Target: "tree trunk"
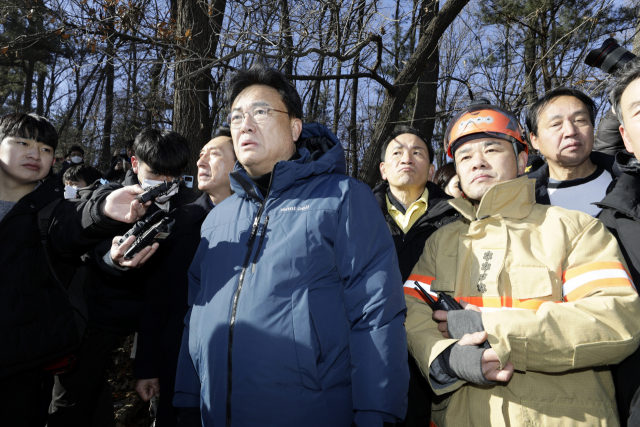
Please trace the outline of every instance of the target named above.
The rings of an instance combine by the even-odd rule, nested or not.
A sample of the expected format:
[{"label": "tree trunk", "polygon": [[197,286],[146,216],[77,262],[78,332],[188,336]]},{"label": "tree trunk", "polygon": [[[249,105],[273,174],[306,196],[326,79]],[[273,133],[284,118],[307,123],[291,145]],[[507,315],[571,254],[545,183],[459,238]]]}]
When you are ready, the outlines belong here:
[{"label": "tree trunk", "polygon": [[[529,28],[526,33],[524,52],[525,78],[525,88],[524,88],[527,104],[530,106],[537,101],[537,96],[536,83],[537,79],[536,74],[536,51],[535,32]],[[535,24],[532,21],[531,24]]]},{"label": "tree trunk", "polygon": [[24,95],[23,108],[23,112],[27,113],[31,112],[32,92],[33,83],[33,79],[35,64],[35,60],[28,60],[27,65],[24,69],[26,76]]},{"label": "tree trunk", "polygon": [[38,73],[37,88],[37,101],[36,114],[42,116],[44,115],[44,95],[45,89],[46,69]]},{"label": "tree trunk", "polygon": [[[286,50],[293,51],[293,39],[290,24],[288,5],[288,0],[280,0],[281,12],[281,27],[283,42],[283,44]],[[287,75],[293,75],[293,57],[287,55],[284,65],[284,73]]]},{"label": "tree trunk", "polygon": [[360,171],[360,179],[372,187],[380,180],[379,166],[381,151],[381,145],[384,140],[392,131],[408,96],[423,70],[422,65],[434,52],[440,39],[445,31],[468,2],[470,0],[449,0],[430,23],[421,36],[414,53],[408,60],[404,68],[394,82],[392,91],[387,91],[378,118],[378,122],[376,126],[369,146],[365,154],[362,167]]},{"label": "tree trunk", "polygon": [[[358,173],[358,143],[357,120],[357,112],[358,78],[355,78],[352,83],[351,100],[351,118],[349,128],[349,144],[350,176],[357,179]],[[358,36],[362,38],[362,31],[364,15],[364,9],[366,4],[365,0],[360,0],[358,7],[358,13],[359,13],[357,26],[358,30]],[[353,73],[356,74],[359,72],[360,58],[360,53],[354,60],[353,69]]]},{"label": "tree trunk", "polygon": [[[424,73],[418,78],[414,112],[412,120],[412,126],[420,131],[426,138],[426,144],[431,145],[435,124],[435,119],[439,70],[439,52],[437,46],[431,55],[427,58],[423,65]],[[429,24],[438,12],[439,8],[439,1],[423,0],[420,7],[420,37],[425,32]],[[433,162],[434,158],[429,160]]]},{"label": "tree trunk", "polygon": [[636,27],[635,35],[633,39],[633,46],[632,53],[637,56],[640,56],[640,11],[639,11],[637,20]]},{"label": "tree trunk", "polygon": [[[187,50],[178,53],[176,59],[175,80],[204,67],[208,63],[198,58],[212,58],[215,54],[227,0],[214,0],[208,8],[206,3],[189,0],[177,0],[177,37],[183,37],[182,43],[186,49],[197,52],[197,57],[187,57]],[[177,82],[174,88],[173,130],[179,133],[189,141],[191,153],[185,173],[196,177],[196,164],[200,150],[210,139],[212,135],[212,120],[210,112],[210,101],[209,97],[212,80],[211,71],[207,69],[194,77]]]},{"label": "tree trunk", "polygon": [[147,127],[151,127],[153,125],[154,115],[158,114],[160,96],[159,89],[160,78],[163,67],[164,58],[161,50],[158,54],[156,62],[153,67],[151,73],[150,91],[145,108],[146,116],[145,122]]},{"label": "tree trunk", "polygon": [[[338,136],[338,131],[340,111],[340,86],[341,88],[340,80],[335,80],[334,104],[333,107],[333,124],[332,128],[334,135]],[[336,7],[334,11],[334,20],[336,43],[336,51],[341,51],[341,33],[340,20],[339,9]],[[337,63],[336,75],[340,75],[342,68],[342,61],[338,60]]]},{"label": "tree trunk", "polygon": [[[115,78],[114,59],[115,50],[114,48],[115,36],[111,33],[107,38],[107,50],[106,48],[107,61],[105,67],[105,114],[102,139],[102,145],[99,166],[102,170],[106,169],[109,164],[112,155],[111,148],[111,137],[114,114],[114,82]],[[111,5],[109,9],[110,16],[115,15],[115,8]],[[109,29],[112,29],[112,20],[108,25]]]}]

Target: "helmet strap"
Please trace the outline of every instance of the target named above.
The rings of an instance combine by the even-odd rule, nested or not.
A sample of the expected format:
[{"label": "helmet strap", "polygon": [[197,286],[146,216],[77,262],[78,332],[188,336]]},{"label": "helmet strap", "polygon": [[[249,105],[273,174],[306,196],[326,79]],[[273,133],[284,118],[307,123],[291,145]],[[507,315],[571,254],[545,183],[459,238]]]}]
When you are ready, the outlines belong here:
[{"label": "helmet strap", "polygon": [[517,147],[516,142],[513,142],[512,140],[512,147],[513,147],[516,158],[516,176],[519,177],[519,159]]}]

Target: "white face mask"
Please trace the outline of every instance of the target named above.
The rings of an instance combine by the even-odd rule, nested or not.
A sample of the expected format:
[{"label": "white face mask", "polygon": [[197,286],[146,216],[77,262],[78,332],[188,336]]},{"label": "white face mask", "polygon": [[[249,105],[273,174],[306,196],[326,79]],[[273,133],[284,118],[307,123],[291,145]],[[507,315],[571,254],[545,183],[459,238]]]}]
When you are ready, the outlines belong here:
[{"label": "white face mask", "polygon": [[75,199],[76,197],[77,192],[77,188],[69,185],[65,185],[64,192],[64,198],[67,199]]},{"label": "white face mask", "polygon": [[[178,184],[174,184],[167,193],[157,198],[156,203],[163,203],[167,202],[170,198],[178,192],[179,186]],[[151,180],[147,179],[140,179],[139,177],[140,184],[143,189],[147,190],[160,184],[162,184],[166,181]]]},{"label": "white face mask", "polygon": [[82,162],[82,157],[80,156],[75,156],[70,158],[71,162],[78,164]]}]

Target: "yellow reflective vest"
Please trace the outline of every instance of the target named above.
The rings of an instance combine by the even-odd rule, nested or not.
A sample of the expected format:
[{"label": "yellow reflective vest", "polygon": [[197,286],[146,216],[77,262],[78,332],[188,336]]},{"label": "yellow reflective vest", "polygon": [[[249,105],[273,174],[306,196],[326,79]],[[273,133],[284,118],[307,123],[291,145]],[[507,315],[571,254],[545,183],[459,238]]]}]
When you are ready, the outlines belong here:
[{"label": "yellow reflective vest", "polygon": [[[438,397],[432,406],[432,420],[437,427],[468,426],[490,427],[541,426],[618,426],[612,377],[607,365],[619,363],[636,349],[640,341],[640,302],[615,239],[598,220],[584,213],[535,203],[534,192],[535,181],[522,177],[493,186],[485,195],[477,207],[463,199],[450,200],[451,205],[463,215],[463,219],[439,229],[427,242],[422,256],[404,286],[408,312],[405,323],[410,351]],[[510,382],[482,386],[462,381],[443,387],[429,377],[430,366],[436,357],[456,340],[443,338],[431,316],[433,312],[417,291],[414,280],[434,296],[440,291],[479,306],[489,342],[498,355],[502,368],[510,360],[516,369]]]}]

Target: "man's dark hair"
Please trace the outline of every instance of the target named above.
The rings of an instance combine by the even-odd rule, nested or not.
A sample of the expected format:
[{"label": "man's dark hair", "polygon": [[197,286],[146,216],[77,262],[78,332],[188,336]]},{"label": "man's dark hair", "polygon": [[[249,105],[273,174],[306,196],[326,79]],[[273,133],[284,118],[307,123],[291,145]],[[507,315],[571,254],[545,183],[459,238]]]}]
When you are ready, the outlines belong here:
[{"label": "man's dark hair", "polygon": [[125,149],[128,149],[133,147],[134,145],[134,140],[127,140],[125,143]]},{"label": "man's dark hair", "polygon": [[624,126],[621,107],[620,103],[622,95],[629,85],[634,81],[640,77],[640,60],[634,59],[625,64],[623,68],[616,73],[616,81],[609,94],[609,99],[618,119],[619,123]]},{"label": "man's dark hair", "polygon": [[56,129],[46,118],[33,114],[15,113],[0,117],[0,142],[7,137],[17,137],[35,140],[51,147],[55,150],[58,144],[58,135]]},{"label": "man's dark hair", "polygon": [[270,69],[260,63],[256,63],[248,70],[239,70],[229,80],[226,95],[230,109],[239,94],[245,89],[250,86],[257,85],[265,85],[277,90],[291,117],[302,119],[303,115],[302,101],[294,85],[280,72],[274,69]]},{"label": "man's dark hair", "polygon": [[73,152],[75,151],[79,151],[84,156],[85,153],[83,148],[78,145],[74,145],[69,148],[67,155],[69,155]]},{"label": "man's dark hair", "polygon": [[146,163],[153,172],[160,175],[166,175],[174,177],[182,175],[189,162],[190,152],[189,143],[184,137],[176,132],[168,130],[160,130],[148,128],[143,130],[137,135],[134,145],[135,155],[139,161]]},{"label": "man's dark hair", "polygon": [[70,181],[76,181],[83,180],[88,185],[90,185],[97,180],[103,178],[103,174],[99,171],[93,167],[83,164],[72,166],[66,170],[63,176],[63,182]]},{"label": "man's dark hair", "polygon": [[438,169],[435,174],[433,178],[433,182],[437,185],[443,190],[445,190],[452,178],[456,175],[456,171],[454,163],[447,163]]},{"label": "man's dark hair", "polygon": [[220,137],[222,136],[230,138],[232,138],[231,129],[227,126],[221,126],[217,128],[215,133],[214,134],[214,138]]},{"label": "man's dark hair", "polygon": [[215,133],[213,138],[223,137],[227,137],[231,139],[230,143],[231,145],[231,150],[233,154],[235,159],[237,160],[234,147],[233,144],[232,136],[230,128],[227,126],[222,126],[218,127]]},{"label": "man's dark hair", "polygon": [[397,126],[385,141],[382,146],[381,157],[381,161],[384,162],[385,158],[386,151],[390,142],[394,140],[397,137],[403,134],[411,134],[416,136],[420,138],[425,144],[427,148],[429,157],[429,164],[433,163],[434,157],[434,150],[430,143],[428,142],[426,137],[421,132],[414,128],[410,126]]},{"label": "man's dark hair", "polygon": [[538,136],[538,124],[541,114],[554,99],[564,96],[570,96],[576,98],[586,106],[592,126],[595,126],[595,103],[588,95],[576,89],[565,87],[560,87],[546,93],[543,97],[539,99],[532,105],[529,108],[526,119],[526,125],[531,135]]}]

